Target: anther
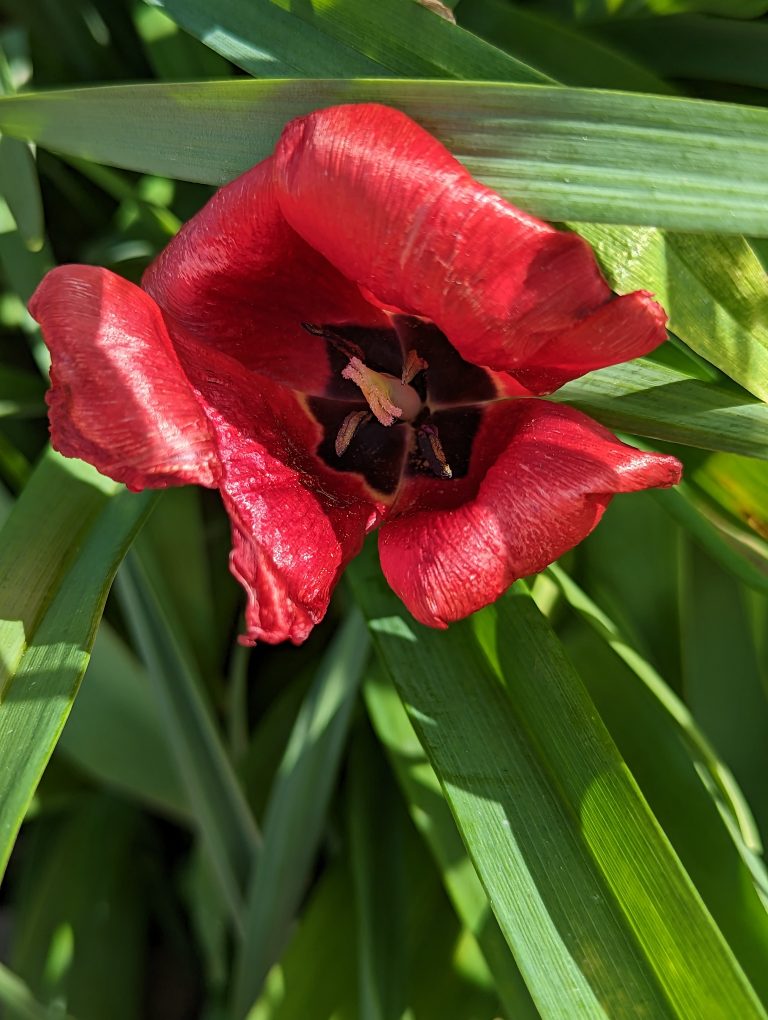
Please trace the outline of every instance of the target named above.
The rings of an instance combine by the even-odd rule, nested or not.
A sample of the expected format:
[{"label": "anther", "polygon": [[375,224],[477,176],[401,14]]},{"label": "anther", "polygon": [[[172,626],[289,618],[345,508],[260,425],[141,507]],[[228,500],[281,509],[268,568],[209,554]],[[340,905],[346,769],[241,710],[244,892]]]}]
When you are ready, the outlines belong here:
[{"label": "anther", "polygon": [[404,384],[408,384],[422,371],[428,368],[428,363],[417,354],[415,350],[411,349],[407,355],[403,368],[401,380]]},{"label": "anther", "polygon": [[357,411],[349,413],[344,419],[336,437],[335,444],[335,453],[340,457],[345,453],[359,427],[371,420],[372,416],[368,411]]},{"label": "anther", "polygon": [[331,327],[320,326],[302,321],[301,325],[303,329],[312,335],[322,338],[335,350],[343,356],[350,359],[356,358],[364,359],[364,351],[356,344]]},{"label": "anther", "polygon": [[433,425],[425,424],[419,427],[416,433],[419,450],[429,465],[434,474],[443,479],[452,479],[453,473],[447,461],[436,429]]}]

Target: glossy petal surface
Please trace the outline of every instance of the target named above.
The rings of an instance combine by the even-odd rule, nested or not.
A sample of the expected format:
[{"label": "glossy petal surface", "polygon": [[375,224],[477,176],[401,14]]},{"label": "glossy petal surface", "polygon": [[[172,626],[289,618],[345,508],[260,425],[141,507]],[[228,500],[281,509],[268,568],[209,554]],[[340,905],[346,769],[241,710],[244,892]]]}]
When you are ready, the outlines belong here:
[{"label": "glossy petal surface", "polygon": [[646,353],[665,340],[663,311],[647,302],[635,304],[636,323],[627,331],[625,317],[607,313],[592,321],[589,317],[613,299],[588,245],[576,235],[558,231],[518,210],[472,178],[443,145],[403,114],[387,107],[366,104],[330,108],[290,122],[276,150],[275,169],[280,207],[292,227],[346,276],[372,293],[382,303],[435,322],[465,359],[510,374],[543,393],[555,388],[535,370],[545,364],[561,383],[587,371]]},{"label": "glossy petal surface", "polygon": [[591,533],[614,494],[677,483],[681,467],[674,457],[642,452],[622,444],[601,426],[576,410],[536,400],[509,403],[496,417],[493,428],[478,437],[482,444],[503,430],[505,445],[481,480],[473,497],[450,509],[416,510],[385,523],[380,532],[379,544],[382,567],[389,583],[417,619],[430,626],[444,626],[497,599],[515,579],[537,572]]},{"label": "glossy petal surface", "polygon": [[182,229],[147,270],[142,284],[169,316],[202,343],[233,356],[245,366],[307,393],[324,394],[331,370],[326,343],[302,329],[302,322],[351,323],[372,327],[389,325],[382,313],[363,298],[358,288],[301,239],[286,222],[276,201],[271,160],[266,160],[221,189]]},{"label": "glossy petal surface", "polygon": [[150,297],[141,289],[105,269],[87,266],[63,266],[48,273],[33,297],[29,310],[41,325],[52,356],[52,387],[47,396],[53,446],[66,456],[84,458],[104,474],[137,490],[191,482],[214,487],[220,469],[210,428],[179,363],[160,312]]}]

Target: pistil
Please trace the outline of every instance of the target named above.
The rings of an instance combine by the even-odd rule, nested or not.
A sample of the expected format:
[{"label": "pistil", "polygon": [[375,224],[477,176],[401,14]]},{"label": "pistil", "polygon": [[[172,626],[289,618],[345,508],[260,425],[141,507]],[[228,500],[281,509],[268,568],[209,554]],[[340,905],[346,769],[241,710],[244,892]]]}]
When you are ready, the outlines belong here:
[{"label": "pistil", "polygon": [[348,364],[341,373],[343,378],[353,381],[361,390],[373,414],[382,425],[391,427],[397,420],[412,421],[422,409],[422,401],[415,389],[406,383],[387,373],[381,373],[369,368],[357,357],[352,357]]}]

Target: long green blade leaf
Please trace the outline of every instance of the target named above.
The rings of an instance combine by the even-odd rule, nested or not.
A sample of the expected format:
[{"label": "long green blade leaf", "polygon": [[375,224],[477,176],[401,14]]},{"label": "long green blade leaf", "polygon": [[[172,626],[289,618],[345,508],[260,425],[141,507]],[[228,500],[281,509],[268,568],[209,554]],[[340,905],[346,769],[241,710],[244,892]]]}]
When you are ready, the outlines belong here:
[{"label": "long green blade leaf", "polygon": [[259,853],[260,837],[233,768],[228,759],[208,705],[203,697],[201,681],[195,672],[192,658],[169,614],[160,583],[137,554],[131,554],[118,578],[118,588],[132,632],[154,682],[154,689],[165,718],[165,725],[189,803],[236,927],[242,924],[243,894]]},{"label": "long green blade leaf", "polygon": [[150,172],[219,184],[268,155],[287,120],[316,108],[343,102],[377,101],[400,107],[445,141],[475,175],[515,203],[546,219],[657,225],[677,229],[768,234],[768,111],[726,104],[590,90],[470,82],[372,81],[254,81],[124,86],[0,98],[0,129],[65,153]]},{"label": "long green blade leaf", "polygon": [[571,404],[614,429],[665,441],[713,450],[726,450],[768,460],[768,406],[750,395],[718,384],[693,378],[677,369],[645,359],[639,359],[632,362],[599,370],[567,384],[553,395],[553,399]]},{"label": "long green blade leaf", "polygon": [[[522,593],[479,616],[480,640],[501,660],[493,665],[474,642],[470,624],[456,625],[444,635],[412,624],[369,566],[358,561],[351,572],[357,595],[371,623],[377,649],[404,698],[415,727],[439,777],[467,847],[542,1016],[606,1015],[707,1016],[712,1002],[725,1003],[724,1015],[765,1016],[763,1009],[624,766],[559,645],[530,599]],[[502,669],[508,690],[503,688],[494,669]]]},{"label": "long green blade leaf", "polygon": [[319,77],[397,74],[431,78],[472,78],[495,80],[545,81],[545,76],[493,46],[446,23],[411,0],[380,0],[370,4],[349,0],[316,0],[309,6],[278,0],[218,0],[214,10],[205,0],[156,0],[173,20],[221,54],[258,77],[308,76]]},{"label": "long green blade leaf", "polygon": [[461,922],[475,937],[493,977],[495,988],[509,1020],[533,1020],[538,1014],[490,907],[486,893],[467,855],[436,774],[430,764],[394,686],[388,679],[379,663],[375,661],[363,689],[369,716],[378,736],[386,750],[416,825],[427,842],[440,870],[446,891]]},{"label": "long green blade leaf", "polygon": [[369,646],[366,628],[358,613],[354,612],[347,619],[323,660],[318,674],[297,718],[270,797],[265,816],[263,852],[248,894],[245,933],[236,971],[234,1017],[244,1017],[255,1002],[270,967],[280,956],[317,848],[351,713]]},{"label": "long green blade leaf", "polygon": [[0,874],[4,869],[19,828],[51,752],[64,725],[86,667],[103,606],[117,566],[152,505],[152,495],[131,495],[79,462],[67,461],[50,451],[43,458],[4,527],[0,549],[0,651],[2,671],[2,699],[0,703],[0,745],[3,749],[3,769],[0,784]]}]

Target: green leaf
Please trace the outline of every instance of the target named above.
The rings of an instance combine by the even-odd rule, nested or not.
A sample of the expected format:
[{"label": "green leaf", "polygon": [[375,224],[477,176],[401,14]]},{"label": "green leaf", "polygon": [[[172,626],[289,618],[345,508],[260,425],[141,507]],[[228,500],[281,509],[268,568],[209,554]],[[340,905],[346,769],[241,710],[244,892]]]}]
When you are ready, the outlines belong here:
[{"label": "green leaf", "polygon": [[403,109],[449,145],[474,175],[515,203],[546,219],[648,224],[684,230],[745,231],[757,237],[768,232],[768,111],[720,103],[585,90],[474,82],[384,81],[306,81],[298,80],[122,86],[0,98],[0,129],[62,152],[143,171],[220,184],[269,154],[285,122],[310,110],[341,102],[380,101]]},{"label": "green leaf", "polygon": [[661,18],[634,18],[630,20],[613,19],[591,28],[600,38],[626,52],[660,74],[668,77],[711,80],[768,88],[768,65],[765,58],[768,41],[768,24],[761,22],[748,23],[721,17],[716,19],[694,15],[681,15]]},{"label": "green leaf", "polygon": [[175,617],[161,577],[154,566],[149,549],[131,553],[119,575],[118,590],[135,641],[150,674],[191,812],[208,852],[236,929],[241,929],[244,891],[260,851],[260,837],[234,770],[224,748],[185,637]]},{"label": "green leaf", "polygon": [[150,679],[143,666],[111,627],[103,620],[95,641],[87,675],[60,739],[57,750],[95,780],[187,824],[191,821],[188,802],[159,717]]},{"label": "green leaf", "polygon": [[697,379],[675,368],[646,359],[638,360],[593,372],[562,387],[551,398],[579,408],[611,428],[661,440],[710,450],[725,450],[768,460],[768,406],[750,395],[722,385]]},{"label": "green leaf", "polygon": [[[739,788],[695,722],[688,708],[670,689],[651,665],[632,648],[614,623],[560,567],[548,568],[570,605],[593,632],[594,638],[569,625],[565,630],[564,641],[604,719],[658,819],[726,938],[762,997],[768,996],[768,982],[763,964],[768,937],[768,915],[761,897],[768,889],[764,866],[755,851],[759,846],[754,821]],[[733,654],[729,633],[711,619],[711,635]]]},{"label": "green leaf", "polygon": [[318,883],[300,920],[298,929],[280,963],[272,968],[261,997],[248,1014],[249,1020],[358,1020],[356,993],[356,936],[353,903],[350,893],[351,877],[346,868],[338,862],[328,869]]},{"label": "green leaf", "polygon": [[106,596],[118,564],[153,504],[151,494],[131,495],[79,462],[68,461],[49,451],[40,463],[3,528],[0,549],[0,646],[2,689],[0,708],[0,744],[3,748],[3,771],[0,783],[0,873],[4,869],[21,822],[69,712],[87,663]]},{"label": "green leaf", "polygon": [[622,293],[641,288],[651,290],[669,314],[669,328],[696,352],[764,401],[768,401],[768,279],[753,250],[743,238],[703,235],[665,234],[655,230],[637,230],[579,223],[576,228],[594,248],[613,288]]},{"label": "green leaf", "polygon": [[43,417],[46,413],[46,406],[44,400],[44,384],[38,376],[23,370],[0,364],[0,417]]},{"label": "green leaf", "polygon": [[440,871],[446,891],[461,922],[476,940],[493,977],[495,990],[510,1020],[537,1020],[539,1016],[491,909],[486,893],[469,859],[437,777],[420,743],[398,694],[379,662],[375,661],[367,674],[364,695],[370,719],[389,757],[416,826],[429,846]]},{"label": "green leaf", "polygon": [[408,898],[405,870],[405,829],[401,801],[381,752],[367,731],[356,734],[350,753],[347,810],[352,862],[353,886],[357,914],[360,1020],[401,1020],[406,1003],[407,935],[406,921]]},{"label": "green leaf", "polygon": [[445,22],[411,0],[379,0],[373,5],[350,0],[318,0],[307,6],[284,0],[219,0],[214,11],[204,0],[156,0],[170,17],[215,50],[259,78],[291,77],[382,76],[385,72],[416,77],[543,81],[547,77],[472,35]]},{"label": "green leaf", "polygon": [[[768,11],[768,3],[764,0],[618,0],[613,9],[613,14],[635,16],[644,12],[656,13],[662,15],[672,15],[684,12],[698,12],[726,17],[734,17],[747,19],[760,17]],[[602,20],[605,14],[604,0],[587,0],[587,4],[593,7],[598,18]]]},{"label": "green leaf", "polygon": [[234,1017],[244,1017],[256,1000],[270,967],[279,960],[316,852],[347,731],[348,724],[368,650],[368,638],[365,626],[356,611],[348,617],[323,659],[320,669],[296,719],[265,813],[263,850],[248,893],[244,938],[237,963],[234,991]]},{"label": "green leaf", "polygon": [[28,144],[23,143],[16,139],[7,137],[0,137],[0,193],[8,204],[22,238],[29,249],[37,251],[42,248],[44,241],[44,226],[42,201],[35,162]]},{"label": "green leaf", "polygon": [[631,778],[558,641],[523,590],[476,616],[478,642],[474,640],[471,621],[439,633],[412,623],[368,563],[357,560],[351,568],[352,582],[371,626],[376,648],[398,687],[443,788],[475,866],[537,1006],[543,1017],[628,1015],[630,1009],[652,1016],[707,1016],[712,1002],[724,1002],[732,1016],[765,1016],[765,1012]]},{"label": "green leaf", "polygon": [[528,9],[520,9],[505,0],[472,0],[459,6],[458,17],[461,25],[474,32],[521,60],[551,75],[563,84],[580,87],[612,88],[663,94],[675,93],[674,89],[636,61],[575,27]]},{"label": "green leaf", "polygon": [[229,63],[197,40],[180,31],[177,25],[157,7],[140,4],[134,8],[134,22],[143,42],[148,59],[157,77],[161,79],[192,79],[200,77],[222,78],[228,77],[231,70]]},{"label": "green leaf", "polygon": [[759,654],[752,635],[747,594],[737,581],[723,573],[708,557],[689,542],[684,548],[681,615],[683,676],[685,696],[696,719],[733,772],[753,808],[764,838],[768,838],[768,808],[766,804],[765,749],[768,744],[768,703],[760,669]]},{"label": "green leaf", "polygon": [[12,887],[16,895],[11,956],[12,966],[30,985],[40,998],[52,1003],[49,1019],[61,1015],[56,1005],[65,1002],[80,1020],[136,1020],[142,1013],[142,989],[146,967],[145,940],[150,903],[144,869],[136,864],[142,837],[146,839],[145,823],[137,811],[118,799],[92,793],[81,798],[68,811],[37,819],[30,825],[22,867]]},{"label": "green leaf", "polygon": [[6,1009],[9,1020],[75,1020],[70,1015],[59,1012],[52,1016],[51,1010],[37,1001],[26,984],[6,966],[0,963],[0,1000]]}]

